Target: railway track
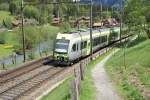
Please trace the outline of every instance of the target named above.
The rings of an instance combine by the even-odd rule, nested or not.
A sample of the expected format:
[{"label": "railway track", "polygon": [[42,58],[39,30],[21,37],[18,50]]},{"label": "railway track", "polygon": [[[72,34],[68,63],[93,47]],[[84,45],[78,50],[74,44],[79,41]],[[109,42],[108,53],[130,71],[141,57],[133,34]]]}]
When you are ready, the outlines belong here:
[{"label": "railway track", "polygon": [[[38,86],[43,82],[49,79],[51,79],[55,76],[62,71],[66,69],[67,68],[57,67],[57,68],[52,66],[48,66],[49,68],[39,73],[38,74],[31,77],[25,80],[19,82],[15,82],[17,83],[11,87],[10,87],[2,92],[0,94],[0,100],[15,100],[23,95],[28,91]],[[42,66],[45,67],[47,66]]]},{"label": "railway track", "polygon": [[[28,93],[35,90],[44,84],[49,81],[52,83],[51,86],[55,84],[59,81],[65,78],[67,74],[69,69],[72,69],[68,67],[55,67],[54,68],[53,63],[49,58],[51,57],[47,57],[39,60],[27,63],[14,69],[7,71],[4,73],[0,73],[0,100],[22,100],[23,97],[25,100],[29,100],[27,95],[31,93]],[[58,78],[58,76],[59,75],[62,77]],[[63,73],[65,74],[63,77]]]}]

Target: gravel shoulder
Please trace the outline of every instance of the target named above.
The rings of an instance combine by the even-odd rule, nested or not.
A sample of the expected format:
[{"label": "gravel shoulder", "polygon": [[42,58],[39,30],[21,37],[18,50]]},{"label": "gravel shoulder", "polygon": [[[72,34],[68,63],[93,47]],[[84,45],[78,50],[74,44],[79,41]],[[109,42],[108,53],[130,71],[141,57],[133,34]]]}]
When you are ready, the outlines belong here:
[{"label": "gravel shoulder", "polygon": [[118,51],[117,49],[116,51],[112,53],[105,58],[99,63],[98,63],[92,71],[92,75],[96,89],[96,100],[122,100],[121,98],[117,93],[114,87],[112,82],[109,78],[109,77],[106,72],[104,68],[104,66],[107,61],[113,54],[114,53]]}]

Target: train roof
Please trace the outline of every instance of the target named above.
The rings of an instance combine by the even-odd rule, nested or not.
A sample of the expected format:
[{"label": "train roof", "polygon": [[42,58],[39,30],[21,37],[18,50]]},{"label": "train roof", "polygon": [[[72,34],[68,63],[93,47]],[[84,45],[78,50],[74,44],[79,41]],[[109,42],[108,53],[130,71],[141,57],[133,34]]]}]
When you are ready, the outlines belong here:
[{"label": "train roof", "polygon": [[[84,29],[70,32],[58,33],[57,38],[57,39],[61,39],[64,38],[69,40],[72,39],[82,36],[82,37],[85,36],[83,37],[88,37],[90,34],[90,29],[86,30],[82,30]],[[93,32],[93,36],[97,36],[95,35],[98,34],[98,36],[101,31],[101,35],[109,34],[108,33],[110,30],[111,29],[113,28],[101,28],[97,29],[94,29]],[[114,27],[115,30],[118,30],[120,28],[118,27]]]}]

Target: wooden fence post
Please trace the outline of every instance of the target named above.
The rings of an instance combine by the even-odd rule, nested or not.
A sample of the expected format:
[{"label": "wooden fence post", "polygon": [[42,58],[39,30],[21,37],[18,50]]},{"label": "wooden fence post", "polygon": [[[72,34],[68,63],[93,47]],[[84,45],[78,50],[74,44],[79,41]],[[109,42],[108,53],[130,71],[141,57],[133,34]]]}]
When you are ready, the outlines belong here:
[{"label": "wooden fence post", "polygon": [[16,64],[16,53],[13,53],[12,56],[10,56],[12,59],[12,64]]},{"label": "wooden fence post", "polygon": [[71,81],[71,100],[79,100],[79,96],[80,86],[80,77],[79,70],[74,69],[74,73],[75,77],[74,80]]},{"label": "wooden fence post", "polygon": [[15,64],[17,64],[17,57],[16,53],[14,57],[15,61]]},{"label": "wooden fence post", "polygon": [[83,71],[83,70],[82,67],[83,69],[82,65],[83,65],[81,60],[80,65],[80,74],[81,80],[84,80]]},{"label": "wooden fence post", "polygon": [[5,68],[5,63],[3,58],[2,65],[4,71]]},{"label": "wooden fence post", "polygon": [[42,52],[40,52],[40,57],[42,57]]},{"label": "wooden fence post", "polygon": [[14,59],[13,53],[11,56],[10,54],[11,61],[12,59],[12,64],[15,64]]}]

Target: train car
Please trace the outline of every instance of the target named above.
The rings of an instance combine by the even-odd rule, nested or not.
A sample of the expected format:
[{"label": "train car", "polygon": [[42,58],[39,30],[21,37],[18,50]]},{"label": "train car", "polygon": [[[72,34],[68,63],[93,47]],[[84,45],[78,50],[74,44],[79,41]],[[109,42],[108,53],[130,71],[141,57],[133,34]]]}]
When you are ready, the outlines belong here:
[{"label": "train car", "polygon": [[[76,61],[80,58],[90,55],[90,48],[91,44],[90,39],[90,30],[81,30],[74,32],[58,33],[57,37],[56,38],[54,49],[54,61],[58,64],[70,64]],[[118,34],[115,39],[113,38],[114,40],[119,38],[118,37],[120,32],[119,31],[119,27],[116,27],[112,29],[110,28],[99,29],[93,30],[92,36],[93,40],[92,51],[94,52],[100,48],[106,45],[108,45],[109,41],[110,37],[109,39],[110,34],[113,34],[112,30],[113,31],[117,32]]]}]

